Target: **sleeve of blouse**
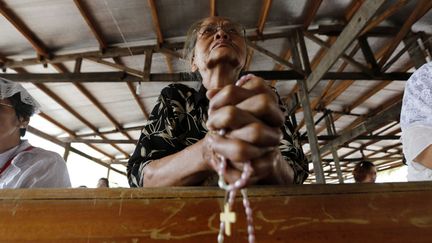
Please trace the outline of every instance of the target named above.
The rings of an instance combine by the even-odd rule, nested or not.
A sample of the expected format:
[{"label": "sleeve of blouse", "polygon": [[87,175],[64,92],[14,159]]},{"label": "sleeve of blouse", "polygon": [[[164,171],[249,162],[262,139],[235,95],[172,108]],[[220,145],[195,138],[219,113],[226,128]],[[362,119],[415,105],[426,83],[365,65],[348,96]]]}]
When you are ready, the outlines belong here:
[{"label": "sleeve of blouse", "polygon": [[289,164],[293,168],[294,174],[294,184],[301,184],[305,181],[309,174],[308,163],[306,156],[305,156],[297,133],[294,132],[294,128],[290,120],[289,116],[283,103],[280,98],[277,92],[275,91],[278,97],[279,101],[279,105],[281,109],[285,115],[285,123],[281,128],[283,135],[279,148],[283,157]]},{"label": "sleeve of blouse", "polygon": [[184,145],[178,141],[178,136],[176,126],[178,123],[178,116],[174,110],[173,105],[177,106],[182,102],[176,101],[178,92],[173,85],[163,89],[157,103],[152,112],[148,121],[143,129],[139,140],[134,152],[128,162],[127,171],[128,180],[131,187],[142,187],[143,183],[142,172],[143,168],[154,160],[159,159],[177,152],[184,149]]}]

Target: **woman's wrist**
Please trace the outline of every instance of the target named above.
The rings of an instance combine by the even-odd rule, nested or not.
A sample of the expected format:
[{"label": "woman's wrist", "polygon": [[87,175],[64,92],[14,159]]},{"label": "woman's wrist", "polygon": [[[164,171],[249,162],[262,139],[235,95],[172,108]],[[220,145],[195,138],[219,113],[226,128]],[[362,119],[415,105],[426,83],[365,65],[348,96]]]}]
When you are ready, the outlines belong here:
[{"label": "woman's wrist", "polygon": [[279,149],[278,149],[274,151],[275,154],[273,158],[272,165],[272,171],[267,179],[268,183],[281,185],[292,184],[294,180],[294,172],[292,168],[283,157]]}]

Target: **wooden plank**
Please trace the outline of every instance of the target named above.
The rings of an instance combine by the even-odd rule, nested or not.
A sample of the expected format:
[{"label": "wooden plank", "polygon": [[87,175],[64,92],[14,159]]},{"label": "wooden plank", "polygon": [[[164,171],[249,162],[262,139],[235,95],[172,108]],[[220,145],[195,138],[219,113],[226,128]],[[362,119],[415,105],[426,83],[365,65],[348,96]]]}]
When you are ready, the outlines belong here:
[{"label": "wooden plank", "polygon": [[[49,242],[53,241],[72,242],[215,242],[219,225],[218,217],[224,195],[221,190],[202,188],[153,188],[151,189],[58,189],[48,190],[38,189],[2,190],[0,212],[0,241],[11,242]],[[264,187],[252,188],[248,190],[254,216],[256,238],[257,242],[280,242],[287,238],[293,242],[371,242],[428,242],[432,235],[430,220],[432,209],[427,202],[432,201],[432,184],[428,182],[413,183],[321,185],[308,185],[288,187]],[[233,226],[233,236],[225,238],[227,242],[245,242],[247,237],[245,230],[246,226],[239,196],[234,210],[238,212],[238,220]]]},{"label": "wooden plank", "polygon": [[318,65],[317,67],[311,74],[306,81],[307,88],[309,93],[323,77],[326,72],[331,68],[336,61],[345,51],[349,46],[357,37],[372,17],[373,17],[385,0],[375,0],[373,1],[366,1],[355,14],[338,38],[333,46],[329,50],[323,59]]},{"label": "wooden plank", "polygon": [[[17,82],[31,82],[37,84],[45,83],[66,82],[70,83],[81,82],[139,82],[144,80],[136,75],[131,75],[125,72],[87,72],[85,73],[31,73],[24,73],[14,74],[0,73],[0,77]],[[328,72],[323,77],[323,79],[336,80],[344,80],[348,81],[355,80],[361,80],[366,83],[369,80],[384,80],[405,81],[413,74],[408,72],[395,72],[381,73],[376,75],[370,76],[368,74],[357,72]],[[275,79],[280,80],[291,80],[304,79],[304,76],[293,70],[289,70],[285,71],[253,71],[241,73],[243,74],[241,75],[251,73],[261,77],[267,80],[271,80]],[[151,73],[149,79],[151,81],[161,82],[192,81],[198,81],[189,73],[183,72],[169,74],[165,73]]]}]

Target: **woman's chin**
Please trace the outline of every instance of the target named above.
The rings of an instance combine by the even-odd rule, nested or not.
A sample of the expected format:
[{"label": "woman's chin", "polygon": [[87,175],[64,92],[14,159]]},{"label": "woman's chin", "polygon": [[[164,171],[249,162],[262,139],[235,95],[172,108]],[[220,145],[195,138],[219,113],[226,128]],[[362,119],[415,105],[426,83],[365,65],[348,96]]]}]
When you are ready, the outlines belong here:
[{"label": "woman's chin", "polygon": [[210,69],[218,65],[220,65],[229,66],[233,68],[233,70],[237,69],[240,65],[240,61],[238,57],[236,56],[231,53],[217,52],[213,54],[215,55],[211,55],[209,60],[207,63],[207,67]]}]

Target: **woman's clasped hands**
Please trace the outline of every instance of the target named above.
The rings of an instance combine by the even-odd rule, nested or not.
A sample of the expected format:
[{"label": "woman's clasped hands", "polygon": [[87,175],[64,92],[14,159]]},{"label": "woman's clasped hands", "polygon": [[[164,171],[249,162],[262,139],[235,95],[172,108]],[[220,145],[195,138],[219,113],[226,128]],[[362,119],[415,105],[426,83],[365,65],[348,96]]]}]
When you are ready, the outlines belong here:
[{"label": "woman's clasped hands", "polygon": [[[270,177],[275,173],[280,161],[280,151],[277,149],[282,137],[281,127],[284,121],[284,115],[279,107],[276,93],[271,88],[263,79],[252,74],[248,74],[240,78],[235,85],[228,85],[220,89],[212,89],[207,91],[207,96],[210,100],[208,114],[208,120],[206,124],[210,132],[205,136],[204,156],[212,169],[217,170],[220,162],[220,156],[225,157],[228,161],[225,174],[225,180],[231,184],[241,176],[243,165],[246,161],[251,161],[253,171],[248,183],[253,184],[262,179]],[[222,130],[226,133],[223,136],[218,132]]]}]

